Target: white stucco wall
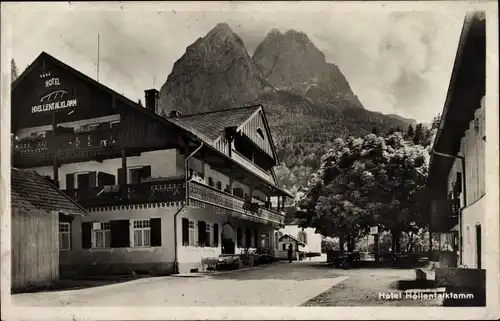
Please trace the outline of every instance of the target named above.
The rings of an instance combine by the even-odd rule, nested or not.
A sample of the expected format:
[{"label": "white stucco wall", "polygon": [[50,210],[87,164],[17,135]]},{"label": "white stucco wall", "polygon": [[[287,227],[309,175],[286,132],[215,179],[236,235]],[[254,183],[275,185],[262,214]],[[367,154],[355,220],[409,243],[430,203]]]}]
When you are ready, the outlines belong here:
[{"label": "white stucco wall", "polygon": [[[176,207],[162,207],[160,208],[133,209],[109,211],[91,212],[85,217],[76,217],[71,224],[71,251],[60,251],[60,265],[66,265],[113,264],[132,264],[162,262],[174,262],[173,216],[177,209]],[[161,246],[157,247],[143,248],[136,248],[132,247],[124,248],[102,249],[82,249],[82,222],[99,222],[117,220],[150,219],[152,218],[161,218]],[[129,236],[133,239],[133,233]]]},{"label": "white stucco wall", "polygon": [[486,192],[485,186],[485,113],[484,96],[481,102],[481,107],[475,111],[474,118],[469,124],[469,126],[461,140],[461,146],[459,154],[465,157],[465,175],[463,173],[462,164],[462,159],[455,160],[448,176],[448,192],[452,190],[454,182],[455,183],[457,172],[460,172],[465,179],[465,185],[462,177],[463,190],[466,191],[467,200],[464,199],[464,193],[460,194],[461,207],[464,207],[461,218],[462,234],[462,264],[470,268],[477,268],[476,231],[476,225],[481,225],[482,229],[482,268],[484,268],[484,250],[485,246],[484,242],[485,212],[485,200],[484,196]]},{"label": "white stucco wall", "polygon": [[463,234],[463,258],[462,265],[466,266],[469,268],[478,268],[477,253],[477,248],[478,244],[476,236],[476,226],[480,224],[481,230],[481,257],[482,264],[481,268],[485,269],[485,256],[486,240],[485,236],[486,232],[486,226],[485,215],[486,205],[485,196],[473,204],[465,209],[464,209],[462,217]]},{"label": "white stucco wall", "polygon": [[[240,253],[245,249],[237,247],[237,228],[241,228],[243,237],[245,228],[249,228],[252,233],[252,244],[254,244],[254,238],[253,231],[257,230],[259,234],[258,245],[261,246],[261,234],[266,233],[270,234],[270,246],[272,246],[272,237],[274,229],[265,224],[261,224],[242,219],[225,218],[225,215],[199,208],[191,207],[185,207],[177,216],[178,260],[180,273],[186,273],[192,268],[201,268],[201,260],[204,258],[211,258],[218,257],[222,252],[222,235],[224,225],[227,219],[231,223],[233,232],[232,239],[235,244],[235,255]],[[211,226],[211,243],[213,243],[213,224],[217,222],[219,231],[218,240],[218,247],[212,247],[186,246],[182,244],[182,218],[186,218],[194,222],[195,245],[197,243],[198,231],[197,221],[204,221]],[[255,250],[255,247],[250,248]]]}]

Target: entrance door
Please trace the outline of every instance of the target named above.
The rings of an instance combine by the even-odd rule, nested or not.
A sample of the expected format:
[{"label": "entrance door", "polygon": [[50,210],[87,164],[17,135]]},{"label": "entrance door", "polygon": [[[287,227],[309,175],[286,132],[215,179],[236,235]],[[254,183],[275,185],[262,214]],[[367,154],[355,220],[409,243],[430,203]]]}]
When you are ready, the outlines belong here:
[{"label": "entrance door", "polygon": [[482,262],[481,248],[482,244],[481,243],[481,226],[482,225],[478,224],[476,226],[476,265],[478,269],[481,269],[481,260]]}]

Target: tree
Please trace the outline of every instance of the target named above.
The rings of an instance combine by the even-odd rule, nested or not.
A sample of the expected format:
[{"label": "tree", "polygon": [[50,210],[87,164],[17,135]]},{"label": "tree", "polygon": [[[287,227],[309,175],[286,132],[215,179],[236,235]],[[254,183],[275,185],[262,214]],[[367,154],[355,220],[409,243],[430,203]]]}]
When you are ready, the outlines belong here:
[{"label": "tree", "polygon": [[320,169],[313,175],[304,197],[299,204],[305,226],[313,226],[325,236],[339,236],[342,250],[344,236],[348,241],[348,249],[353,241],[366,234],[370,226],[377,225],[393,234],[393,251],[399,253],[399,238],[402,232],[413,232],[426,222],[423,214],[426,207],[420,205],[427,177],[428,152],[420,145],[415,145],[404,139],[402,132],[395,132],[387,137],[382,137],[370,134],[362,138],[336,139],[332,149],[322,157]]},{"label": "tree", "polygon": [[407,135],[407,136],[409,139],[413,139],[414,135],[415,135],[415,131],[412,125],[410,124],[408,128]]},{"label": "tree", "polygon": [[441,118],[441,114],[439,112],[433,119],[431,123],[431,129],[437,129],[439,126]]},{"label": "tree", "polygon": [[423,125],[420,123],[416,125],[415,134],[414,132],[413,140],[414,144],[422,144],[422,143],[424,140],[424,134],[425,136]]},{"label": "tree", "polygon": [[373,127],[371,133],[377,135],[379,134],[379,131],[377,127]]},{"label": "tree", "polygon": [[17,79],[19,75],[17,66],[14,59],[12,57],[11,62],[11,81],[13,82]]}]

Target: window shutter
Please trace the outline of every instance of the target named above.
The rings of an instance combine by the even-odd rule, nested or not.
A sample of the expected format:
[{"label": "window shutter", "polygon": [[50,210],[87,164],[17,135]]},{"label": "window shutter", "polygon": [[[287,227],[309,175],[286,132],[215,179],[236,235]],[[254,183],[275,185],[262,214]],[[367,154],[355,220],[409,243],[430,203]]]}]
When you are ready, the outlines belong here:
[{"label": "window shutter", "polygon": [[74,189],[74,174],[66,174],[66,190],[70,190]]},{"label": "window shutter", "polygon": [[117,172],[118,178],[118,184],[120,185],[124,185],[126,184],[125,179],[125,169],[123,168],[118,168],[118,174]]},{"label": "window shutter", "polygon": [[161,246],[161,218],[153,218],[150,220],[151,232],[151,246]]},{"label": "window shutter", "polygon": [[152,177],[151,176],[151,166],[144,166],[142,169],[142,177],[143,179],[148,178]]},{"label": "window shutter", "polygon": [[97,186],[97,172],[95,171],[89,173],[89,187],[92,188]]},{"label": "window shutter", "polygon": [[111,248],[115,248],[130,247],[130,224],[129,220],[115,220],[110,222],[111,244]]},{"label": "window shutter", "polygon": [[90,249],[91,247],[91,232],[92,222],[82,222],[82,248],[85,249]]},{"label": "window shutter", "polygon": [[217,246],[218,246],[219,240],[219,236],[218,225],[219,224],[215,223],[213,225],[213,232],[214,236],[213,237],[214,241],[214,245]]},{"label": "window shutter", "polygon": [[182,239],[183,245],[188,244],[189,244],[189,220],[186,218],[182,218]]},{"label": "window shutter", "polygon": [[204,245],[206,242],[206,222],[202,221],[198,221],[198,242],[200,245]]},{"label": "window shutter", "polygon": [[242,233],[241,228],[237,228],[237,245],[240,249],[242,246]]},{"label": "window shutter", "polygon": [[245,247],[247,248],[251,247],[251,233],[250,229],[246,228],[245,231]]},{"label": "window shutter", "polygon": [[97,185],[100,187],[104,186],[106,182],[106,174],[102,172],[98,172],[97,175]]}]

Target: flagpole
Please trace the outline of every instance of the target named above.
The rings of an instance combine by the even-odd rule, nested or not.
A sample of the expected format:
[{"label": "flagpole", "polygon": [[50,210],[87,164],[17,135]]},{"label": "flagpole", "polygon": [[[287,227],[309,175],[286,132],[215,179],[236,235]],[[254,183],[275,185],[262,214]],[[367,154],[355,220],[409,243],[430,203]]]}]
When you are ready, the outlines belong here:
[{"label": "flagpole", "polygon": [[97,50],[97,81],[99,81],[99,68],[100,52],[100,33],[98,33],[98,37]]}]

